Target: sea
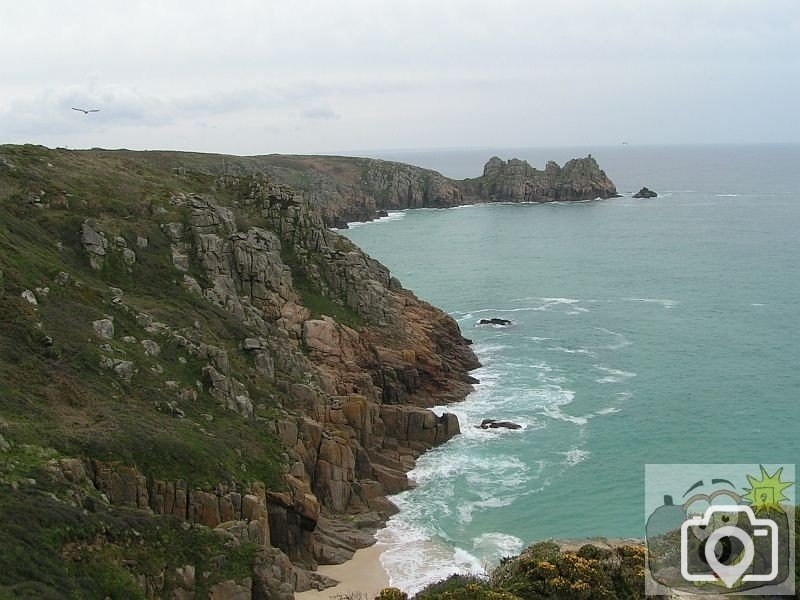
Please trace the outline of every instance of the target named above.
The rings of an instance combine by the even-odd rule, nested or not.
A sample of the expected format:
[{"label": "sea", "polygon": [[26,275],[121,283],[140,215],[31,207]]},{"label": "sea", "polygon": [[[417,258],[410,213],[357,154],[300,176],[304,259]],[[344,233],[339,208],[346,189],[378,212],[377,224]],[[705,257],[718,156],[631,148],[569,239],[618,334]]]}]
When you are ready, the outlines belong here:
[{"label": "sea", "polygon": [[[647,147],[629,144],[610,147],[563,148],[506,148],[371,153],[376,157],[428,167],[454,178],[478,177],[490,156],[527,159],[534,167],[593,154],[623,197],[570,203],[478,205],[458,208],[406,210],[341,232],[390,268],[407,288],[455,317],[483,365],[472,374],[481,382],[464,402],[435,409],[457,413],[463,434],[422,456],[410,476],[417,486],[392,498],[401,509],[377,535],[385,550],[381,560],[394,585],[411,593],[452,573],[481,573],[534,542],[550,538],[643,537],[644,465],[666,463],[796,463],[800,455],[800,145]],[[485,418],[510,420],[523,426],[517,430],[475,428]],[[658,193],[657,199],[634,199],[631,195],[645,185]],[[510,319],[509,327],[477,325],[480,318]]]}]

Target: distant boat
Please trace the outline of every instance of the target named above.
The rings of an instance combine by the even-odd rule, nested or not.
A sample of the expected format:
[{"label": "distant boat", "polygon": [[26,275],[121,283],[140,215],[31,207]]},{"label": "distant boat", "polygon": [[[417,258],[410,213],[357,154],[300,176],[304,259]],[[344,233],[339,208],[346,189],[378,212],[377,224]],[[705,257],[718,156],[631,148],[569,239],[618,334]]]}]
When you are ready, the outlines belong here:
[{"label": "distant boat", "polygon": [[623,140],[622,145],[628,145],[628,142],[624,141]]}]

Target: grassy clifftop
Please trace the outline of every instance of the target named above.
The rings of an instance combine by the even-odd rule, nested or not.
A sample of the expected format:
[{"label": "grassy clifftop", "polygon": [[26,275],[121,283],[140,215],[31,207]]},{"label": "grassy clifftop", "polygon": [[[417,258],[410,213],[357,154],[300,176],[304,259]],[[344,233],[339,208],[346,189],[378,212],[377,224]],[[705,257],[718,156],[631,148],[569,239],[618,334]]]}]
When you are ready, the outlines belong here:
[{"label": "grassy clifftop", "polygon": [[523,160],[513,159],[506,161],[493,157],[487,161],[483,173],[464,180],[451,179],[434,170],[397,162],[369,158],[319,155],[283,155],[233,156],[214,154],[162,151],[137,152],[124,150],[95,150],[81,152],[89,160],[101,160],[108,164],[120,161],[139,164],[142,171],[167,169],[180,173],[199,173],[237,177],[266,173],[275,180],[303,193],[308,201],[315,206],[328,226],[345,227],[348,221],[362,221],[374,219],[381,211],[425,207],[443,208],[480,202],[536,202],[586,200],[616,196],[616,187],[591,156],[570,160],[562,167],[551,161],[542,169],[535,168]]},{"label": "grassy clifftop", "polygon": [[408,487],[406,474],[419,454],[459,432],[455,416],[438,417],[422,407],[460,399],[471,389],[467,372],[478,364],[451,318],[412,296],[384,267],[326,228],[315,204],[255,167],[246,172],[206,167],[207,155],[54,150],[36,146],[0,146],[0,563],[0,597],[117,597],[183,598],[242,593],[286,600],[296,591],[331,584],[311,571],[320,563],[341,562],[370,540],[368,532],[395,509],[385,496]]}]

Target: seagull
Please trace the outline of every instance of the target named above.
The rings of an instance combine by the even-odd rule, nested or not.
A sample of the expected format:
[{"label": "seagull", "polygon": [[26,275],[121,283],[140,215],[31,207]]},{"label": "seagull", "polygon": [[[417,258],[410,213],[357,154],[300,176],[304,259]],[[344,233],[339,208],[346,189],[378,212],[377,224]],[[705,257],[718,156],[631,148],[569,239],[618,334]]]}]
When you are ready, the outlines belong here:
[{"label": "seagull", "polygon": [[78,111],[88,115],[90,113],[100,112],[100,109],[91,109],[87,110],[85,109],[72,107],[72,110]]}]

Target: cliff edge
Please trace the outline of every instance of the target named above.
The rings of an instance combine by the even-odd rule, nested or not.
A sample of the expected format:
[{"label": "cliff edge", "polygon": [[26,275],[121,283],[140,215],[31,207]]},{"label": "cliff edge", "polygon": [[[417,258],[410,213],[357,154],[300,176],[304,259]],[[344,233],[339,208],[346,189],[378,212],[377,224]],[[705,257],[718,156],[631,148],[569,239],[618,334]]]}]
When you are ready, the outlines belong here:
[{"label": "cliff edge", "polygon": [[425,407],[464,399],[475,381],[467,374],[479,364],[452,318],[406,291],[388,269],[327,228],[321,207],[265,170],[225,167],[219,172],[202,166],[205,155],[53,150],[36,146],[0,146],[0,497],[0,562],[0,592],[40,597],[213,598],[248,597],[287,600],[296,591],[331,585],[312,571],[319,565],[341,562],[372,541],[370,534],[396,509],[386,497],[410,486],[406,474],[421,453],[459,433],[459,421],[450,413],[439,417]]},{"label": "cliff edge", "polygon": [[615,186],[592,156],[570,160],[562,166],[552,161],[548,162],[544,170],[534,168],[526,161],[515,159],[505,161],[493,156],[486,164],[482,175],[474,178],[459,180],[449,178],[436,171],[398,162],[358,157],[271,155],[244,157],[159,151],[138,153],[98,151],[109,157],[122,155],[136,160],[173,168],[178,172],[196,172],[237,177],[266,173],[276,181],[301,191],[307,200],[318,209],[325,225],[344,229],[348,222],[373,220],[382,211],[416,208],[443,208],[487,202],[538,202],[591,200],[618,196]]}]

